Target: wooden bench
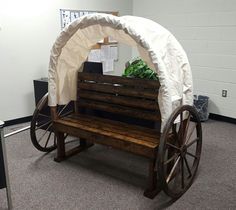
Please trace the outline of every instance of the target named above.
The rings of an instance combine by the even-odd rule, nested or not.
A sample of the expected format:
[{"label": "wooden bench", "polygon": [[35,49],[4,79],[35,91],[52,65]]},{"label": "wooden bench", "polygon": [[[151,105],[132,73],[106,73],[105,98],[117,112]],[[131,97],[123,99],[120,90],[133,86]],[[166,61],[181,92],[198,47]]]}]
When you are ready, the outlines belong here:
[{"label": "wooden bench", "polygon": [[[149,159],[148,186],[144,193],[145,196],[152,198],[158,193],[156,165],[157,152],[160,136],[160,114],[157,101],[159,85],[158,81],[103,75],[87,73],[78,73],[78,95],[75,104],[75,112],[68,116],[60,118],[56,116],[55,109],[52,108],[52,113],[54,120],[54,129],[57,135],[57,156],[54,160],[59,162],[72,155],[86,149],[95,143],[109,146],[143,156]],[[65,134],[78,137],[80,138],[80,145],[69,151],[65,152]],[[147,126],[150,121],[153,127]]]}]

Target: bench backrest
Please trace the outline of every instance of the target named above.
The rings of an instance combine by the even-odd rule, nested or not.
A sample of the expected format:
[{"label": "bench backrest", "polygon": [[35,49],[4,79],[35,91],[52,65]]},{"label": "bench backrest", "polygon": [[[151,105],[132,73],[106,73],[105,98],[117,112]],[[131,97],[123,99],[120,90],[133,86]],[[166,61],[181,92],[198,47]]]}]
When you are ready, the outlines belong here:
[{"label": "bench backrest", "polygon": [[78,93],[77,97],[78,103],[77,103],[79,108],[86,108],[94,110],[98,110],[122,116],[126,116],[143,120],[154,121],[156,122],[161,120],[158,104],[157,101],[159,87],[160,85],[158,81],[144,79],[132,78],[128,78],[116,76],[105,75],[86,73],[78,73]]}]

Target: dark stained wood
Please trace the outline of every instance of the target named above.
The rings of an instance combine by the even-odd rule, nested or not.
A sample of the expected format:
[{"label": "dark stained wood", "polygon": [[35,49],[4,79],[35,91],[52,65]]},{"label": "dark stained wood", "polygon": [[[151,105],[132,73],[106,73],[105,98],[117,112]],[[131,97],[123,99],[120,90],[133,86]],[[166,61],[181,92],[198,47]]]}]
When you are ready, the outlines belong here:
[{"label": "dark stained wood", "polygon": [[157,175],[157,170],[155,169],[156,163],[156,156],[154,159],[150,159],[149,162],[149,173],[147,189],[144,192],[144,196],[145,196],[152,199],[159,193],[162,189],[159,183],[158,184]]},{"label": "dark stained wood", "polygon": [[135,98],[135,97],[132,98],[128,96],[115,95],[115,94],[98,93],[94,91],[90,91],[81,89],[80,91],[79,89],[79,98],[84,99],[96,100],[99,101],[112,103],[127,106],[137,108],[141,108],[145,109],[156,110],[158,109],[158,105],[156,101],[152,100]]},{"label": "dark stained wood", "polygon": [[[68,158],[85,150],[94,145],[91,143],[87,143],[89,144],[81,145],[77,146],[66,152],[65,153],[65,148],[61,148],[61,150],[57,150],[57,157],[54,158],[54,161],[59,162],[60,162]],[[59,144],[62,144],[61,139],[59,140]],[[62,151],[64,152],[61,152]]]},{"label": "dark stained wood", "polygon": [[[97,117],[93,116],[90,115],[90,116],[82,114],[77,114],[75,115],[71,115],[64,119],[68,121],[78,120],[85,124],[90,124],[90,126],[99,127],[105,130],[109,130],[117,132],[122,132],[122,134],[129,135],[137,135],[140,139],[140,137],[144,138],[146,136],[151,138],[152,140],[152,142],[158,142],[160,135],[159,131],[152,129],[136,125],[129,124],[121,122]],[[96,122],[96,124],[94,123],[91,124],[91,122]]]},{"label": "dark stained wood", "polygon": [[116,76],[106,75],[95,74],[85,73],[80,73],[82,72],[78,73],[78,83],[82,82],[83,81],[94,81],[97,83],[116,84],[122,85],[125,86],[131,86],[140,88],[140,84],[143,88],[153,89],[154,90],[159,89],[160,85],[159,81],[150,80],[146,79],[132,78],[128,78]]},{"label": "dark stained wood", "polygon": [[66,155],[65,150],[65,142],[64,133],[60,131],[60,133],[56,128],[56,127],[53,128],[56,130],[57,142],[57,157],[56,157],[53,159],[57,162],[59,162],[65,159]]},{"label": "dark stained wood", "polygon": [[[161,184],[165,193],[174,199],[178,198],[184,193],[185,193],[192,184],[195,176],[196,176],[201,154],[202,144],[202,131],[200,119],[196,109],[192,106],[184,105],[179,107],[171,114],[160,139],[160,144],[158,150],[158,176],[160,179]],[[192,150],[188,150],[192,143],[194,144]],[[184,118],[184,114],[188,113],[187,119]],[[188,157],[189,153],[191,157],[191,161],[189,161]],[[174,122],[178,122],[179,126],[176,126]],[[196,135],[192,136],[191,135],[193,131]],[[174,182],[176,187],[172,187]],[[189,126],[190,120],[192,125]],[[170,150],[170,156],[168,154]],[[169,134],[172,132],[172,135]],[[170,168],[167,167],[170,165]],[[179,170],[176,169],[179,167]]]},{"label": "dark stained wood", "polygon": [[90,90],[98,92],[109,93],[127,96],[138,97],[142,98],[146,98],[156,100],[158,96],[156,91],[155,93],[155,90],[150,91],[145,89],[143,90],[128,87],[124,86],[113,85],[109,84],[88,82],[79,82],[78,85],[78,95],[80,90],[81,89]]},{"label": "dark stained wood", "polygon": [[[160,128],[154,129],[132,124],[104,118],[103,115],[95,116],[91,115],[97,110],[106,113],[127,117],[131,117],[135,120],[140,119],[160,123],[161,117],[157,101],[158,97],[158,91],[160,85],[158,81],[146,80],[105,75],[86,73],[78,73],[78,81],[77,100],[75,103],[75,113],[65,117],[54,117],[54,122],[53,126],[58,136],[58,144],[56,161],[60,161],[85,149],[90,145],[94,143],[99,144],[106,145],[146,157],[150,160],[149,167],[148,186],[143,195],[152,198],[161,190],[157,182],[156,160],[160,137]],[[80,138],[80,145],[69,151],[65,152],[65,143],[62,137],[64,133]]]},{"label": "dark stained wood", "polygon": [[98,133],[96,133],[96,129],[91,128],[89,129],[88,127],[79,125],[80,124],[74,125],[77,127],[69,126],[72,124],[65,121],[57,120],[55,124],[56,129],[62,131],[60,132],[69,133],[73,136],[79,136],[82,138],[88,139],[90,141],[94,143],[111,146],[112,147],[130,152],[150,158],[154,158],[156,155],[157,144],[152,143],[139,140],[129,137],[125,137],[125,139],[123,139],[124,136],[116,134],[110,134],[109,136],[109,132],[105,132],[105,131]]},{"label": "dark stained wood", "polygon": [[[119,135],[123,135],[125,137],[129,137],[142,140],[142,141],[154,143],[155,145],[159,143],[160,133],[152,129],[146,128],[140,126],[136,126],[130,125],[126,123],[118,122],[106,119],[102,120],[97,117],[92,117],[88,115],[82,115],[74,116],[72,115],[62,119],[64,124],[64,122],[69,123],[71,123],[71,126],[79,126],[79,125],[88,127],[88,129],[92,128],[95,129],[95,132],[104,132],[102,131],[108,132],[108,136],[110,133]],[[147,131],[151,131],[150,133]]]},{"label": "dark stained wood", "polygon": [[107,112],[120,114],[137,118],[142,119],[156,121],[160,120],[160,115],[158,110],[155,111],[157,112],[151,112],[147,110],[140,110],[132,108],[127,109],[127,107],[122,106],[118,105],[105,103],[92,100],[90,100],[80,99],[78,105],[80,107],[88,108],[92,109],[105,111]]},{"label": "dark stained wood", "polygon": [[[145,137],[150,139],[151,140],[147,141],[143,140],[142,136],[137,137],[139,136],[134,137],[132,134],[128,136],[126,135],[125,130],[123,134],[121,130],[119,132],[113,131],[105,128],[105,129],[99,126],[98,127],[94,126],[90,126],[88,122],[88,124],[84,124],[79,121],[81,120],[73,121],[75,122],[64,120],[65,119],[60,119],[55,121],[55,126],[57,126],[57,124],[61,124],[65,125],[69,127],[73,127],[87,131],[91,133],[93,133],[109,137],[114,137],[115,139],[119,139],[122,141],[127,141],[136,144],[141,144],[141,145],[153,148],[156,148],[158,145],[158,141],[155,139],[158,137],[151,139],[152,138],[150,137]],[[106,124],[102,125],[105,126]]]}]

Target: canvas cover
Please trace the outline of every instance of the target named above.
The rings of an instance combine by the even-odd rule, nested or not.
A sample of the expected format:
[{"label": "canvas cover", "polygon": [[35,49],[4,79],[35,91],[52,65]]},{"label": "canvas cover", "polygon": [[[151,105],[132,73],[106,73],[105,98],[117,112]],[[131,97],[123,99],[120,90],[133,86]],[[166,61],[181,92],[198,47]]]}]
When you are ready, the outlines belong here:
[{"label": "canvas cover", "polygon": [[81,66],[86,59],[93,45],[105,37],[110,36],[119,42],[132,46],[137,48],[143,60],[145,60],[149,66],[157,72],[161,86],[159,92],[158,99],[162,120],[162,128],[175,108],[183,104],[192,105],[193,101],[192,76],[190,66],[185,52],[177,40],[170,32],[160,25],[150,20],[144,18],[132,16],[125,16],[119,17],[111,15],[98,13],[84,16],[74,21],[62,31],[52,47],[49,66],[49,106],[54,106],[68,103],[71,100],[76,100],[77,91],[77,73],[82,70]]}]

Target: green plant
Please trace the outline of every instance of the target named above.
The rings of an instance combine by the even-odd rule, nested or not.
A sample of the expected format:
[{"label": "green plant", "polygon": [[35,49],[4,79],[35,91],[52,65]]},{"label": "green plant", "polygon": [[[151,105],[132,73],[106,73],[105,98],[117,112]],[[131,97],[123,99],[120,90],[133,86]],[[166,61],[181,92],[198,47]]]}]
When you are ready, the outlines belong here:
[{"label": "green plant", "polygon": [[124,71],[123,75],[121,76],[127,77],[131,77],[147,79],[158,80],[158,76],[156,72],[155,72],[147,66],[147,64],[140,58],[136,58],[135,60],[130,63],[129,61],[128,64]]}]

